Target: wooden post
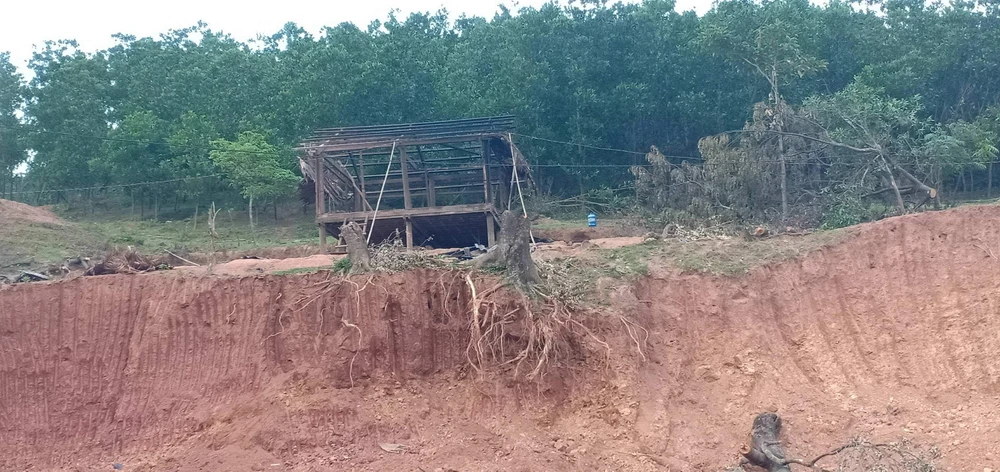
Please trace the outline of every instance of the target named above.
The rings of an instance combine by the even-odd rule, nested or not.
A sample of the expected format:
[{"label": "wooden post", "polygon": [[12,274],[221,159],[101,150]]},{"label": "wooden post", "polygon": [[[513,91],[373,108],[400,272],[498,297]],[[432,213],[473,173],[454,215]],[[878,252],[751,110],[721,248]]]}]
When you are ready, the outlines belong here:
[{"label": "wooden post", "polygon": [[406,248],[408,249],[412,249],[414,245],[413,233],[414,233],[411,219],[408,217],[405,218]]},{"label": "wooden post", "polygon": [[433,176],[428,176],[427,183],[427,201],[428,199],[427,207],[436,207],[436,196],[435,181]]},{"label": "wooden post", "polygon": [[425,187],[425,207],[430,207],[435,206],[430,203],[431,194],[430,185],[431,179],[428,168],[421,149],[421,146],[417,145],[416,148],[417,153],[420,160],[420,166],[423,170],[423,174]]},{"label": "wooden post", "polygon": [[[324,184],[325,164],[323,156],[317,156],[315,160],[315,170],[314,174],[315,194],[316,202],[315,202],[317,218],[325,213],[325,193]],[[326,252],[326,228],[324,223],[318,223],[321,252]]]},{"label": "wooden post", "polygon": [[[499,188],[499,205],[502,210],[509,210],[510,192],[514,178],[512,172],[509,180],[506,176],[504,172],[501,172],[501,178]],[[507,184],[508,180],[512,184]]]},{"label": "wooden post", "polygon": [[487,247],[493,247],[496,242],[496,238],[495,223],[494,216],[492,212],[486,212],[487,233],[487,237],[488,243]]},{"label": "wooden post", "polygon": [[[404,208],[408,210],[412,208],[412,197],[410,191],[408,172],[408,165],[405,145],[400,145],[400,156],[401,174],[403,186]],[[412,223],[409,217],[405,217],[406,249],[413,249],[413,230]]]},{"label": "wooden post", "polygon": [[482,140],[482,151],[481,153],[483,161],[484,191],[484,203],[492,203],[491,175],[489,161],[489,140]]},{"label": "wooden post", "polygon": [[359,164],[358,168],[360,185],[360,191],[362,200],[365,202],[365,206],[370,206],[367,202],[365,174],[364,169],[363,151],[359,151]]},{"label": "wooden post", "polygon": [[407,155],[405,145],[401,145],[400,148],[400,154],[401,174],[403,187],[404,205],[404,209],[412,209],[412,200],[410,192],[410,184],[408,176],[408,170]]}]

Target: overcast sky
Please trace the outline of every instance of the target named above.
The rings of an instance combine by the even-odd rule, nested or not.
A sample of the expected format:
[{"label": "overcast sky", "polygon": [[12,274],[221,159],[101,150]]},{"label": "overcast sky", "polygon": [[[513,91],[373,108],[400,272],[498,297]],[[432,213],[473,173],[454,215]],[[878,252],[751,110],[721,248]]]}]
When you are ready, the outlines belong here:
[{"label": "overcast sky", "polygon": [[[253,39],[258,35],[276,33],[286,22],[293,21],[315,34],[323,26],[349,21],[364,27],[376,19],[384,19],[391,9],[399,9],[403,17],[413,11],[435,11],[443,7],[455,18],[462,13],[472,16],[492,17],[500,3],[513,7],[542,5],[546,0],[173,0],[153,2],[138,0],[0,0],[0,52],[9,51],[16,65],[23,68],[35,47],[47,40],[76,39],[84,50],[89,51],[106,48],[112,44],[111,34],[122,32],[140,37],[154,36],[172,29],[187,27],[204,20],[213,30],[222,30],[241,40]],[[700,14],[710,8],[712,0],[678,0],[678,10],[696,9]]]}]

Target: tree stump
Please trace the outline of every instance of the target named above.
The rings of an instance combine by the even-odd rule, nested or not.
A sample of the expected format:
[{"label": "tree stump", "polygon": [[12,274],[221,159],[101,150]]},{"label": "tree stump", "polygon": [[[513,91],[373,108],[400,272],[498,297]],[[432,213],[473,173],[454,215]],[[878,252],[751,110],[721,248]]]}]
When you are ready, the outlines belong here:
[{"label": "tree stump", "polygon": [[775,413],[761,413],[755,418],[750,436],[750,444],[742,447],[741,454],[752,464],[765,469],[769,472],[791,472],[779,439],[782,425],[781,418]]},{"label": "tree stump", "polygon": [[476,259],[475,266],[478,268],[487,265],[501,265],[505,267],[508,276],[523,292],[541,281],[537,268],[531,257],[530,240],[530,220],[515,212],[507,211],[501,217],[500,232],[495,245],[484,255]]},{"label": "tree stump", "polygon": [[348,256],[351,263],[351,273],[359,273],[371,271],[371,260],[364,232],[360,226],[354,222],[349,222],[341,227],[340,232],[347,246]]}]

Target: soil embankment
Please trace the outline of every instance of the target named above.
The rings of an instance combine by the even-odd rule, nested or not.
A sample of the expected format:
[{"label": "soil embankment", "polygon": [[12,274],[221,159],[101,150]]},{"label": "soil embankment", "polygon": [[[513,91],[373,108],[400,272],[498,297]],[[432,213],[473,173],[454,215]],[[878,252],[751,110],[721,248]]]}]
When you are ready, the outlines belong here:
[{"label": "soil embankment", "polygon": [[[1000,464],[1000,400],[1000,207],[982,206],[896,218],[860,227],[845,241],[795,260],[760,268],[741,278],[680,274],[663,268],[610,297],[612,322],[596,333],[612,345],[611,359],[569,369],[537,385],[477,381],[467,365],[469,294],[464,279],[451,272],[425,271],[331,283],[326,274],[232,278],[170,274],[98,277],[0,288],[0,470],[91,470],[121,461],[128,470],[688,470],[719,470],[734,463],[756,413],[774,409],[786,419],[789,454],[809,458],[858,436],[890,440],[904,438],[941,449],[943,470],[983,470]],[[617,316],[621,314],[650,331],[640,354]]]},{"label": "soil embankment", "polygon": [[759,269],[742,278],[671,275],[642,281],[636,289],[638,321],[652,331],[650,353],[654,365],[642,370],[638,435],[658,454],[679,454],[686,462],[703,468],[723,465],[713,459],[702,459],[707,451],[731,449],[744,441],[754,411],[776,410],[784,416],[793,456],[810,458],[848,441],[854,435],[890,440],[904,438],[941,449],[943,470],[981,470],[1000,464],[998,397],[1000,390],[1000,219],[1000,207],[981,206],[895,218],[857,228],[857,234],[843,243],[815,252],[802,259]]},{"label": "soil embankment", "polygon": [[[325,274],[291,277],[269,276],[239,278],[185,277],[150,275],[82,278],[53,284],[16,286],[0,290],[0,442],[6,451],[0,459],[1,470],[15,470],[34,463],[34,469],[94,461],[114,462],[186,443],[208,442],[208,449],[234,444],[263,450],[268,457],[279,458],[298,448],[314,447],[332,442],[349,443],[372,432],[352,429],[360,422],[359,404],[348,402],[287,409],[275,420],[273,402],[290,402],[290,391],[313,388],[332,391],[370,382],[372,376],[390,384],[454,369],[465,362],[465,322],[445,314],[467,309],[466,292],[441,273],[414,273],[373,278],[368,284],[330,283]],[[283,431],[310,428],[309,443],[298,445]]]}]

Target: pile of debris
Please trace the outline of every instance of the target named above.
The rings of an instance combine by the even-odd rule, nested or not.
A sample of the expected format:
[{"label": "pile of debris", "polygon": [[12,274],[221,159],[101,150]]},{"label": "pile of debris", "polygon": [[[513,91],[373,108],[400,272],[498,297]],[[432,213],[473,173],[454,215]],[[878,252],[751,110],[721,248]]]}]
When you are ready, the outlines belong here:
[{"label": "pile of debris", "polygon": [[103,261],[96,263],[85,272],[85,275],[128,274],[171,269],[165,258],[154,258],[142,255],[130,246],[124,249],[116,248],[109,251],[106,255]]}]

